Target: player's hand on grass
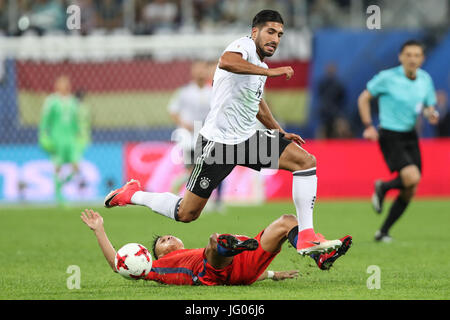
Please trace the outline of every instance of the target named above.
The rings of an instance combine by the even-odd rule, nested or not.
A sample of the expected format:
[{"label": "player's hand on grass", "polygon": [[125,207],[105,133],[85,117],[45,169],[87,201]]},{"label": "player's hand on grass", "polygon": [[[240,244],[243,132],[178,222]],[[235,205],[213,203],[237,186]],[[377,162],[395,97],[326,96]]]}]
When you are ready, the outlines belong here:
[{"label": "player's hand on grass", "polygon": [[103,227],[103,219],[99,213],[91,209],[85,209],[85,211],[81,213],[81,218],[84,223],[92,230],[95,231]]},{"label": "player's hand on grass", "polygon": [[378,131],[377,131],[375,127],[371,125],[364,130],[363,135],[364,138],[371,141],[378,141],[379,137]]},{"label": "player's hand on grass", "polygon": [[276,281],[288,279],[295,278],[298,276],[298,270],[292,270],[288,271],[275,271],[272,279]]},{"label": "player's hand on grass", "polygon": [[293,76],[294,72],[294,70],[289,66],[285,67],[273,68],[267,70],[267,76],[270,77],[275,77],[284,75],[286,76],[286,80],[288,80]]},{"label": "player's hand on grass", "polygon": [[304,139],[300,136],[296,134],[290,133],[285,133],[284,138],[285,138],[294,142],[298,144],[299,145],[305,144],[305,143]]}]

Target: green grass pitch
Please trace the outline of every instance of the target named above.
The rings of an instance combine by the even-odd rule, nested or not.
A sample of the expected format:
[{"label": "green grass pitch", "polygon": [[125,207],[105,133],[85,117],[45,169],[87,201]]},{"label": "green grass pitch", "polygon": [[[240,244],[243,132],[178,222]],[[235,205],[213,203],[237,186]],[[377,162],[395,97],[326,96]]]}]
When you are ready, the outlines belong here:
[{"label": "green grass pitch", "polygon": [[[160,299],[169,300],[186,299],[239,300],[252,299],[283,300],[312,299],[450,299],[450,259],[448,253],[450,238],[450,201],[438,200],[415,200],[399,222],[392,230],[393,244],[374,243],[373,234],[382,222],[382,217],[373,213],[368,201],[319,201],[315,210],[315,228],[329,238],[337,238],[349,233],[353,236],[354,244],[347,254],[338,260],[330,271],[320,271],[309,257],[301,257],[286,243],[278,257],[272,262],[270,269],[277,270],[299,269],[300,278],[278,282],[270,280],[255,283],[250,286],[188,287],[170,286],[144,281],[129,281],[112,272],[104,259],[93,234],[79,218],[82,208],[59,209],[30,206],[26,207],[0,207],[0,218],[2,229],[0,236],[1,259],[0,268],[0,299]],[[244,207],[228,207],[225,213],[205,213],[196,221],[189,224],[178,223],[153,213],[148,208],[136,207],[117,208],[111,209],[97,208],[104,218],[105,228],[111,241],[117,249],[125,243],[139,242],[149,247],[154,234],[172,234],[181,238],[187,248],[205,247],[212,232],[254,235],[282,214],[295,212],[291,202]],[[67,289],[67,280],[70,275],[67,270],[70,265],[78,265],[81,271],[81,289]],[[380,267],[380,289],[368,289],[367,280],[372,274],[367,272],[368,267],[373,265]]]}]

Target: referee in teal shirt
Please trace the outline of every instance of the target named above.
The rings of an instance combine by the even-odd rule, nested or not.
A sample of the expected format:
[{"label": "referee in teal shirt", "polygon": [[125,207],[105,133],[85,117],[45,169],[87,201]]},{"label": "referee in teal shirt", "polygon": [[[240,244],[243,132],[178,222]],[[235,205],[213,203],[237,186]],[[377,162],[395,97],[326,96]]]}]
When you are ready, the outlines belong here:
[{"label": "referee in teal shirt", "polygon": [[[400,193],[391,206],[389,213],[380,230],[375,233],[375,241],[388,242],[392,240],[389,234],[389,230],[406,209],[414,194],[421,177],[421,157],[416,129],[417,118],[422,111],[425,117],[434,125],[438,123],[439,116],[434,107],[436,100],[434,86],[430,75],[420,68],[425,59],[423,46],[419,41],[411,40],[402,45],[399,56],[400,66],[382,71],[372,78],[367,84],[367,88],[360,95],[358,101],[359,113],[365,128],[362,136],[371,141],[378,141],[386,163],[391,172],[398,172],[398,176],[392,180],[388,181],[376,180],[375,185],[375,191],[372,197],[372,203],[376,213],[381,213],[383,201],[387,192],[392,189],[400,189]],[[370,110],[370,102],[371,98],[378,98],[380,126],[378,130],[373,126]]]}]

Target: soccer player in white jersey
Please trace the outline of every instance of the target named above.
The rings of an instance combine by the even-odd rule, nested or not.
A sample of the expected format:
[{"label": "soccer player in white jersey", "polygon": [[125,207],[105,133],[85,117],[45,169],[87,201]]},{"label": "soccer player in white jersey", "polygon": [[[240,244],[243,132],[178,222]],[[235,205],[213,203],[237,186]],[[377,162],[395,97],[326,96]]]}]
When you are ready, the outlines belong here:
[{"label": "soccer player in white jersey", "polygon": [[[298,219],[298,234],[294,240],[299,254],[312,256],[339,248],[343,243],[339,240],[327,240],[321,235],[315,232],[313,225],[313,209],[316,197],[317,182],[316,169],[316,158],[301,147],[305,142],[299,135],[285,132],[276,121],[263,97],[264,86],[267,77],[285,76],[288,81],[293,75],[294,71],[290,66],[270,68],[263,62],[264,58],[272,56],[278,47],[284,31],[282,17],[278,12],[271,10],[263,10],[254,17],[250,37],[243,37],[231,43],[221,56],[214,76],[211,109],[200,132],[196,148],[196,163],[187,185],[187,189],[183,198],[171,193],[154,193],[142,191],[138,181],[132,180],[123,187],[108,194],[105,199],[105,207],[111,207],[132,204],[147,206],[154,211],[177,221],[190,222],[199,217],[212,191],[237,165],[245,166],[256,170],[263,168],[271,168],[287,170],[293,173],[292,193]],[[254,130],[257,118],[268,130]]]}]

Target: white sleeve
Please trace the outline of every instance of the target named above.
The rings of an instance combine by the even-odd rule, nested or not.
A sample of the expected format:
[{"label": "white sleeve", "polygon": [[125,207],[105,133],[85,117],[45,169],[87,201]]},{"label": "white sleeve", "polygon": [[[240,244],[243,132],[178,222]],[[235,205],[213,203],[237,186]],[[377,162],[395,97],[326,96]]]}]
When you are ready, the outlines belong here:
[{"label": "white sleeve", "polygon": [[254,41],[249,38],[245,37],[246,38],[241,38],[231,43],[224,51],[225,52],[229,51],[230,52],[236,52],[241,53],[244,60],[248,60],[249,57],[253,51],[257,52],[253,42]]}]

